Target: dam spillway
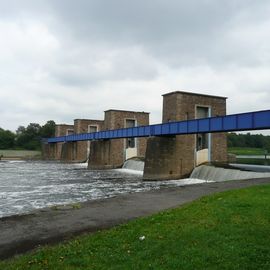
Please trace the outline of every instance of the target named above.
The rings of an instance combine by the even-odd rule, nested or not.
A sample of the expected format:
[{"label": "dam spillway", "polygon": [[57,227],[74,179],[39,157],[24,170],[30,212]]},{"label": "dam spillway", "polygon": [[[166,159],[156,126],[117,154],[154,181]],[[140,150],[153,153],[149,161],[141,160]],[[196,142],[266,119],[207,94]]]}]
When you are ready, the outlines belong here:
[{"label": "dam spillway", "polygon": [[270,177],[270,172],[257,172],[244,170],[228,168],[224,168],[205,165],[201,165],[201,166],[195,168],[191,174],[190,177],[192,178],[196,178],[209,181],[223,181],[236,180],[240,180],[249,179]]},{"label": "dam spillway", "polygon": [[144,167],[144,163],[145,165],[144,161],[137,159],[130,159],[125,161],[122,167],[123,169],[127,169],[137,171],[142,173],[143,175]]},{"label": "dam spillway", "polygon": [[194,168],[201,164],[216,162],[226,163],[228,159],[227,152],[227,138],[226,133],[231,131],[258,130],[270,128],[270,110],[226,115],[226,97],[180,91],[174,91],[163,95],[162,124],[149,125],[149,113],[144,112],[110,109],[105,111],[104,120],[74,119],[74,125],[56,125],[56,137],[45,139],[43,145],[43,155],[45,159],[53,159],[68,162],[75,162],[88,160],[88,169],[92,170],[120,168],[126,160],[135,157],[143,157],[145,161],[143,176],[144,180],[168,180],[184,178],[188,177]]}]

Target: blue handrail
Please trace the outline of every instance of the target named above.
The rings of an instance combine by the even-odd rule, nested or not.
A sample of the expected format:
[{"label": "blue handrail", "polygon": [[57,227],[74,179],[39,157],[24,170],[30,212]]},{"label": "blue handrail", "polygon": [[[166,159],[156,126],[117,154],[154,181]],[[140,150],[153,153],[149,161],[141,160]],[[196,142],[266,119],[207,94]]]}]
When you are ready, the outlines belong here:
[{"label": "blue handrail", "polygon": [[259,111],[236,114],[206,118],[172,122],[145,126],[139,126],[131,128],[125,128],[113,130],[108,130],[90,133],[83,133],[57,137],[44,139],[42,140],[48,143],[67,142],[99,140],[123,138],[140,137],[161,136],[180,135],[202,133],[228,132],[235,131],[259,130],[266,129],[270,129],[270,110],[266,110],[262,111]]}]

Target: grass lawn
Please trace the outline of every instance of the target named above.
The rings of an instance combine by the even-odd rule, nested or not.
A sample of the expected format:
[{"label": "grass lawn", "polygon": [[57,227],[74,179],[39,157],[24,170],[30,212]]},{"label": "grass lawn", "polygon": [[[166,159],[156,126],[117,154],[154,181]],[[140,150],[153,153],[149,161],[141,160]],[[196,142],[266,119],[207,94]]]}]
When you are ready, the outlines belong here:
[{"label": "grass lawn", "polygon": [[[7,261],[0,262],[0,269],[51,269],[55,270],[72,269],[100,269],[104,270],[111,269],[166,269],[170,270],[178,269],[270,269],[270,185],[265,185],[239,190],[216,194],[196,201],[179,208],[167,211],[145,218],[141,218],[110,230],[102,231],[95,234],[81,236],[69,242],[51,247],[42,248],[32,253]],[[143,235],[146,239],[140,240]]]},{"label": "grass lawn", "polygon": [[244,164],[259,165],[263,165],[270,166],[270,159],[264,160],[266,159],[262,159],[248,158],[237,158],[236,161],[236,163],[240,164]]},{"label": "grass lawn", "polygon": [[264,155],[264,149],[258,148],[253,148],[237,147],[229,147],[228,149],[228,153],[231,153],[237,155]]}]

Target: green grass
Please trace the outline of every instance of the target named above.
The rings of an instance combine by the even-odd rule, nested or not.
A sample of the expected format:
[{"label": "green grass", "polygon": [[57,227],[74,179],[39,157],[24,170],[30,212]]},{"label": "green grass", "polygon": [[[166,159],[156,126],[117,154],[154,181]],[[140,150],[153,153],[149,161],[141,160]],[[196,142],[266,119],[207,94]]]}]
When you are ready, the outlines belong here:
[{"label": "green grass", "polygon": [[[177,209],[162,212],[147,218],[141,218],[110,230],[99,232],[95,234],[82,236],[68,242],[51,247],[42,248],[32,253],[9,260],[0,262],[0,269],[51,269],[55,270],[92,269],[141,269],[236,269],[270,269],[270,184],[246,189],[221,193],[212,196],[206,197]],[[145,240],[140,240],[140,236],[145,236]]]},{"label": "green grass", "polygon": [[228,153],[231,153],[237,155],[264,155],[264,149],[258,148],[253,148],[237,147],[229,147],[228,149]]},{"label": "green grass", "polygon": [[263,165],[270,166],[270,159],[264,160],[266,159],[262,159],[248,158],[237,158],[236,161],[237,164],[244,164],[259,165]]},{"label": "green grass", "polygon": [[[264,156],[265,155],[264,151],[265,151],[264,149],[256,148],[248,148],[234,147],[230,147],[232,148],[228,148],[228,153],[231,153],[237,155],[251,155],[255,156],[262,155]],[[268,158],[267,160],[258,158],[237,158],[236,161],[236,163],[243,164],[264,165],[270,165],[270,161]]]},{"label": "green grass", "polygon": [[21,150],[0,150],[0,157],[2,154],[4,158],[26,158],[37,157],[41,156],[41,151],[22,150]]}]

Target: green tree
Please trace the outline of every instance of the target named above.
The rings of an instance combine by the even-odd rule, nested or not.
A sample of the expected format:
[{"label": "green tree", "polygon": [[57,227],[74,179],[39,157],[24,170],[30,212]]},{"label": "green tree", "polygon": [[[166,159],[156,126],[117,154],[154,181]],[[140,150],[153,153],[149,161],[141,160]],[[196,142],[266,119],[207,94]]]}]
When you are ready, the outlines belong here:
[{"label": "green tree", "polygon": [[40,138],[41,140],[40,133],[41,127],[39,124],[35,123],[30,123],[26,128],[22,126],[18,127],[17,131],[16,132],[17,136],[16,145],[18,148],[30,150],[39,150],[40,148]]},{"label": "green tree", "polygon": [[48,120],[46,124],[41,127],[40,132],[40,136],[43,138],[47,138],[56,136],[55,135],[55,125],[56,125],[54,121],[52,120]]},{"label": "green tree", "polygon": [[53,137],[55,134],[55,122],[52,120],[48,120],[45,125],[41,126],[36,123],[30,123],[27,127],[19,126],[16,131],[16,134],[10,131],[0,128],[0,149],[9,149],[13,148],[31,150],[41,150],[41,139],[44,138]]},{"label": "green tree", "polygon": [[0,149],[12,149],[14,147],[15,143],[15,134],[12,132],[8,130],[3,130],[5,129],[0,128]]},{"label": "green tree", "polygon": [[247,147],[256,148],[267,149],[269,152],[270,150],[270,136],[263,136],[262,134],[258,134],[252,135],[250,133],[244,134],[228,133],[228,146],[231,147]]}]

